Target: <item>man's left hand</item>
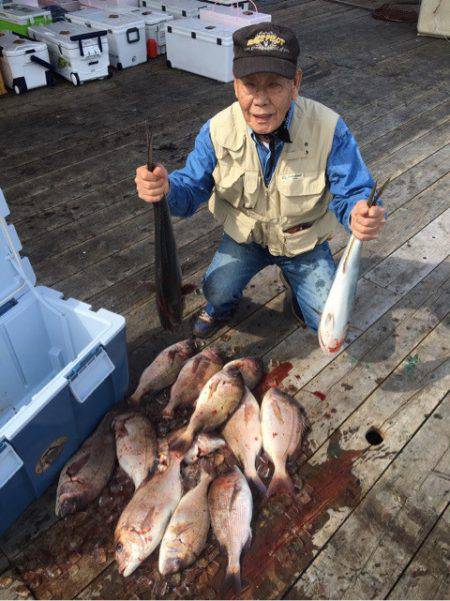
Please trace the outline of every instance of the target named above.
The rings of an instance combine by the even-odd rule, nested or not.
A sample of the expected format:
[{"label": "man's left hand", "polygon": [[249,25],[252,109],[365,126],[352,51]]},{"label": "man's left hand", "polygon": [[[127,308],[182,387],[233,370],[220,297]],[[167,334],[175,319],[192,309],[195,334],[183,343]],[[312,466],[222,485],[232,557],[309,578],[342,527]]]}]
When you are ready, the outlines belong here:
[{"label": "man's left hand", "polygon": [[351,218],[350,225],[352,232],[355,236],[357,238],[364,241],[376,239],[381,229],[385,223],[385,209],[376,205],[369,208],[366,200],[360,200],[355,205],[351,213]]}]

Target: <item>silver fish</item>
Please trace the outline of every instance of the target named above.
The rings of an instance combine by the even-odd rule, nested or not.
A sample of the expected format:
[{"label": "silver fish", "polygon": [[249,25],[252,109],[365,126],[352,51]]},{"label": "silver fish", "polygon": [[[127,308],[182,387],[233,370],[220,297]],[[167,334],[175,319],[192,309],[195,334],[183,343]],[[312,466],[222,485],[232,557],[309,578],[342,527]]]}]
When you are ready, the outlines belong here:
[{"label": "silver fish", "polygon": [[181,369],[188,359],[192,357],[196,351],[196,345],[194,341],[189,339],[174,344],[163,350],[144,371],[141,376],[137,388],[130,398],[131,404],[138,404],[146,393],[154,393],[172,385],[175,381]]},{"label": "silver fish", "polygon": [[103,419],[95,431],[82,445],[66,464],[60,474],[57,490],[55,511],[56,515],[60,517],[80,511],[86,508],[88,504],[98,497],[112,475],[116,457],[114,443],[114,437],[111,431],[111,423],[114,415],[111,411]]},{"label": "silver fish", "polygon": [[[324,352],[328,354],[334,354],[340,350],[345,341],[349,321],[353,308],[356,296],[357,284],[359,278],[362,246],[362,241],[352,235],[341,258],[321,316],[318,331],[319,344]],[[388,178],[382,186],[377,191],[377,181],[373,186],[367,202],[369,208],[375,204],[392,179]]]},{"label": "silver fish", "polygon": [[207,498],[207,492],[212,476],[205,471],[202,471],[199,483],[183,496],[173,514],[162,540],[159,555],[159,570],[162,575],[172,574],[191,565],[201,553],[205,545],[210,525],[210,519]]},{"label": "silver fish", "polygon": [[228,557],[227,573],[224,585],[225,590],[232,584],[237,594],[241,592],[240,564],[240,557],[243,549],[250,546],[252,537],[251,528],[251,523],[253,507],[252,495],[246,479],[237,466],[233,471],[215,479],[211,485],[208,496],[208,501],[213,531],[221,546],[226,549]]},{"label": "silver fish", "polygon": [[209,431],[219,426],[235,411],[242,399],[245,387],[241,372],[235,367],[229,366],[212,376],[202,390],[196,404],[195,410],[191,417],[188,426],[180,436],[178,436],[172,445],[173,450],[184,454],[190,447],[196,433],[200,430]]},{"label": "silver fish", "polygon": [[291,396],[277,388],[270,388],[263,397],[261,408],[261,423],[263,447],[274,466],[274,473],[268,489],[268,496],[281,493],[294,494],[294,486],[286,470],[286,461],[298,447],[307,426],[304,410]]},{"label": "silver fish", "polygon": [[225,447],[226,443],[221,437],[202,432],[196,436],[192,445],[184,457],[184,462],[187,464],[192,464],[199,460],[200,458],[212,453],[221,448]]},{"label": "silver fish", "polygon": [[115,532],[115,555],[119,571],[124,577],[128,576],[151,554],[161,541],[166,527],[172,514],[182,497],[182,487],[180,471],[180,465],[182,457],[171,454],[168,468],[162,472],[158,472],[149,480],[142,484],[124,510],[119,519]]},{"label": "silver fish", "polygon": [[203,387],[212,376],[223,368],[223,363],[222,359],[218,351],[213,348],[208,348],[188,360],[181,370],[176,380],[171,389],[169,401],[162,414],[164,418],[173,418],[174,409],[178,406],[193,406],[195,403]]},{"label": "silver fish", "polygon": [[226,367],[231,366],[238,367],[241,372],[245,384],[251,391],[255,388],[262,378],[264,371],[263,363],[261,359],[253,357],[244,357],[242,358],[233,360],[226,364]]},{"label": "silver fish", "polygon": [[265,495],[266,489],[256,470],[255,463],[256,459],[262,448],[262,440],[260,420],[260,410],[258,402],[250,390],[247,388],[243,399],[239,407],[223,428],[222,433],[228,445],[244,467],[244,472],[248,479],[252,481],[259,490]]},{"label": "silver fish", "polygon": [[154,468],[157,456],[157,445],[156,434],[150,421],[142,414],[135,412],[129,412],[118,415],[113,422],[113,428],[115,433],[117,457],[120,466],[133,481],[136,490],[145,479],[150,475]]},{"label": "silver fish", "polygon": [[362,241],[352,235],[337,268],[336,274],[324,307],[318,329],[318,338],[322,350],[328,354],[334,354],[340,350],[345,341],[349,321],[354,305],[360,268]]}]

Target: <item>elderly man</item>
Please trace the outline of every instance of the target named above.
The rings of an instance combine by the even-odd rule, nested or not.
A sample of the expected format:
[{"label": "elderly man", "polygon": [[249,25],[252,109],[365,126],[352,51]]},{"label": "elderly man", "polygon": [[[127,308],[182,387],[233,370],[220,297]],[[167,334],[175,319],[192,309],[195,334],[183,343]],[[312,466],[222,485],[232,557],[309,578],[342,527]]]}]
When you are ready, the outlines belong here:
[{"label": "elderly man", "polygon": [[234,34],[234,88],[237,101],[210,119],[201,129],[184,168],[169,174],[161,164],[150,173],[144,166],[137,169],[136,184],[139,197],[148,202],[158,202],[165,193],[173,215],[190,216],[209,198],[209,209],[224,228],[222,241],[203,279],[203,289],[207,304],[194,323],[193,334],[200,337],[209,337],[229,319],[242,296],[243,290],[253,276],[268,265],[278,265],[287,289],[287,300],[295,316],[315,332],[335,273],[335,266],[328,244],[338,221],[362,240],[375,240],[384,222],[384,211],[379,205],[368,209],[366,201],[374,182],[361,157],[357,144],[341,117],[332,110],[317,102],[300,96],[301,71],[297,69],[299,46],[294,33],[286,27],[263,23],[239,29]]}]

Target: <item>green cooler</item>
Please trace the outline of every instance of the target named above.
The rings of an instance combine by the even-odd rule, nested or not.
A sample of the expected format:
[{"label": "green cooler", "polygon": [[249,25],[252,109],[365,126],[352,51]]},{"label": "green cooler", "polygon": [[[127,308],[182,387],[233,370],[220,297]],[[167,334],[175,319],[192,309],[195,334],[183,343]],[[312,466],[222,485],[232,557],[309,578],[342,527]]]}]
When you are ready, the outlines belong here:
[{"label": "green cooler", "polygon": [[34,25],[48,24],[52,22],[51,13],[46,10],[13,3],[5,3],[2,5],[0,1],[0,30],[9,30],[25,36],[28,36],[28,27]]}]

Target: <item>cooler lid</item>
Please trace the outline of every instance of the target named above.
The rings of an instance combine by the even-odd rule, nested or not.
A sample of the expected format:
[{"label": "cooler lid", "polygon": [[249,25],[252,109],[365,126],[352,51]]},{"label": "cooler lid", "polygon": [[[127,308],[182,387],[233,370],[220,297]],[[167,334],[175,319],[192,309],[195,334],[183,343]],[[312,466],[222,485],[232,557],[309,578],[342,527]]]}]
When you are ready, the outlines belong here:
[{"label": "cooler lid", "polygon": [[113,8],[105,10],[90,8],[86,8],[75,12],[70,15],[69,18],[76,19],[94,26],[95,27],[106,28],[114,32],[119,32],[127,29],[131,27],[144,27],[144,20],[141,16],[128,13],[124,13],[117,11]]},{"label": "cooler lid", "polygon": [[[6,218],[9,214],[9,209],[1,189],[0,190],[0,316],[2,308],[7,302],[17,300],[26,292],[27,288],[26,277],[34,286],[36,278],[30,263],[27,258],[21,258],[20,253],[22,247],[14,227],[12,224],[7,224]],[[25,274],[25,279],[21,273],[22,270]]]},{"label": "cooler lid", "polygon": [[222,24],[214,24],[194,18],[189,19],[184,19],[176,20],[167,25],[167,31],[194,38],[211,43],[227,46],[231,46],[233,43],[232,37],[234,32],[239,26],[235,27]]},{"label": "cooler lid", "polygon": [[49,17],[49,13],[42,9],[14,3],[4,3],[2,6],[0,3],[0,17],[7,19],[12,18],[16,19],[19,18],[26,19],[36,17]]},{"label": "cooler lid", "polygon": [[[58,44],[67,49],[79,49],[79,40],[72,37],[88,34],[96,33],[96,30],[88,27],[83,24],[66,21],[61,21],[49,24],[29,27],[29,33],[31,33],[39,39],[43,39]],[[83,48],[98,44],[97,37],[82,39]],[[102,30],[98,32],[101,35],[106,35],[106,31]]]},{"label": "cooler lid", "polygon": [[33,41],[20,37],[9,31],[0,31],[0,48],[4,56],[19,56],[28,53],[32,54],[32,51],[39,52],[45,50],[46,46],[43,42]]},{"label": "cooler lid", "polygon": [[148,0],[148,6],[160,8],[163,12],[170,11],[175,11],[181,13],[184,11],[188,14],[197,14],[200,8],[206,6],[206,4],[198,0]]},{"label": "cooler lid", "polygon": [[119,11],[124,13],[136,16],[136,17],[144,19],[146,25],[152,25],[168,21],[173,19],[174,17],[166,12],[164,12],[145,7],[124,7]]}]

